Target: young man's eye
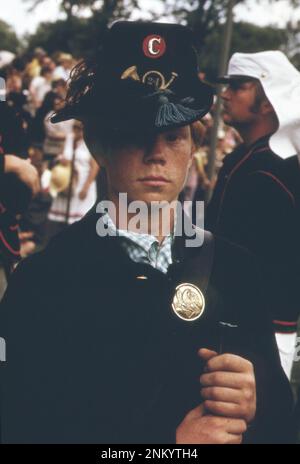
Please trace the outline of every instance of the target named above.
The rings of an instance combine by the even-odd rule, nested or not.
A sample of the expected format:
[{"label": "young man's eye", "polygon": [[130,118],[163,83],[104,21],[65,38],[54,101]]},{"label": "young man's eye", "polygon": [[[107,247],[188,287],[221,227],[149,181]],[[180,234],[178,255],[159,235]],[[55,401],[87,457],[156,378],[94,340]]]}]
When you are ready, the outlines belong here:
[{"label": "young man's eye", "polygon": [[178,140],[179,139],[179,135],[176,133],[170,133],[169,135],[168,133],[166,137],[167,141],[172,142],[174,142]]}]

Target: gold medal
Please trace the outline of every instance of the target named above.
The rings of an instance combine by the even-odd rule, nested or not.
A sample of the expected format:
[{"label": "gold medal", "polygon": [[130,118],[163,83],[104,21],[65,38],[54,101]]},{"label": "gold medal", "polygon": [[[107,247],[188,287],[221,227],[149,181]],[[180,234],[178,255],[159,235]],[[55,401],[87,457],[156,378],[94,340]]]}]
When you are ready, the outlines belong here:
[{"label": "gold medal", "polygon": [[176,315],[180,318],[186,321],[193,321],[199,318],[203,314],[205,307],[205,299],[203,294],[200,289],[196,286],[192,284],[188,283],[183,283],[176,287],[175,294],[173,298],[172,307]]}]

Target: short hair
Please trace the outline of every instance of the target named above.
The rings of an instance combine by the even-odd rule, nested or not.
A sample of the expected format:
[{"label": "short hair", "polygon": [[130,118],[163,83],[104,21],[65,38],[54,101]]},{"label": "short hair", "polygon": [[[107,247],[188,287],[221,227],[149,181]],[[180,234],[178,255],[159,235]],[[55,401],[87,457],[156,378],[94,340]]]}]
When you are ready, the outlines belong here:
[{"label": "short hair", "polygon": [[195,121],[190,125],[191,129],[191,135],[195,150],[198,150],[203,144],[204,138],[206,134],[206,129],[204,125],[201,121]]}]

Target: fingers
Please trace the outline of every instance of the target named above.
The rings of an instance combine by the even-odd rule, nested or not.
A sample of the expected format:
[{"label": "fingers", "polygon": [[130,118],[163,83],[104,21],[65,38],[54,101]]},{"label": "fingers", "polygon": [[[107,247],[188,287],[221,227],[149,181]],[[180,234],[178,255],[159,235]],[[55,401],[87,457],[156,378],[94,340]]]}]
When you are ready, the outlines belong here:
[{"label": "fingers", "polygon": [[200,382],[203,387],[222,387],[234,389],[239,389],[244,386],[245,376],[244,374],[239,374],[237,373],[233,374],[229,372],[225,372],[219,371],[221,372],[212,372],[203,374],[200,378]]},{"label": "fingers", "polygon": [[240,391],[235,389],[220,387],[207,387],[201,389],[201,395],[204,400],[218,401],[223,402],[235,403],[239,404],[242,399],[242,395]]},{"label": "fingers", "polygon": [[212,357],[207,361],[207,370],[212,372],[213,371],[224,371],[240,373],[247,372],[253,372],[253,368],[252,363],[245,359],[236,355],[230,354],[225,354]]},{"label": "fingers", "polygon": [[204,400],[205,411],[210,414],[219,416],[244,419],[248,423],[252,421],[255,416],[256,410],[256,386],[253,365],[247,360],[238,356],[230,354],[218,355],[209,350],[200,350],[202,357],[206,357],[206,365],[203,373],[200,378],[200,382],[202,386],[201,393]]},{"label": "fingers", "polygon": [[227,440],[226,444],[235,445],[240,445],[242,442],[243,436],[241,435],[233,435],[229,434]]},{"label": "fingers", "polygon": [[212,414],[229,417],[246,419],[247,423],[252,421],[255,416],[256,410],[256,390],[254,377],[246,374],[242,374],[223,372],[212,372],[214,373],[203,374],[200,379],[201,383],[204,388],[200,391],[203,396],[205,409]]},{"label": "fingers", "polygon": [[176,443],[181,444],[240,444],[242,441],[242,435],[246,432],[247,426],[244,420],[223,417],[219,416],[209,415],[199,416],[197,412],[202,410],[199,406],[187,414],[184,419],[179,425],[176,430]]},{"label": "fingers", "polygon": [[207,361],[206,362],[213,358],[217,356],[217,352],[207,349],[203,348],[198,351],[199,358],[200,357],[203,361]]},{"label": "fingers", "polygon": [[193,420],[201,418],[205,413],[205,408],[204,403],[201,403],[200,405],[188,412],[186,416],[185,417],[186,420]]},{"label": "fingers", "polygon": [[217,415],[225,417],[238,418],[244,417],[245,414],[246,416],[247,411],[245,410],[243,416],[240,404],[223,402],[207,400],[203,403],[207,411],[211,414]]},{"label": "fingers", "polygon": [[229,419],[228,422],[227,427],[226,429],[229,434],[240,435],[244,434],[247,430],[247,425],[245,420],[239,419]]}]

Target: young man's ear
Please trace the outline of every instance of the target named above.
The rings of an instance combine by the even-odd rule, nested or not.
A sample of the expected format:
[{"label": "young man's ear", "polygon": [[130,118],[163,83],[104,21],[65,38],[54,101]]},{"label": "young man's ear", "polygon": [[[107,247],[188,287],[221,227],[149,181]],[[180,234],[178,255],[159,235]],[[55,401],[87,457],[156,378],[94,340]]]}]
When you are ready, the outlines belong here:
[{"label": "young man's ear", "polygon": [[261,104],[260,111],[262,115],[267,115],[274,112],[274,111],[273,107],[269,101],[270,100],[264,99]]}]

